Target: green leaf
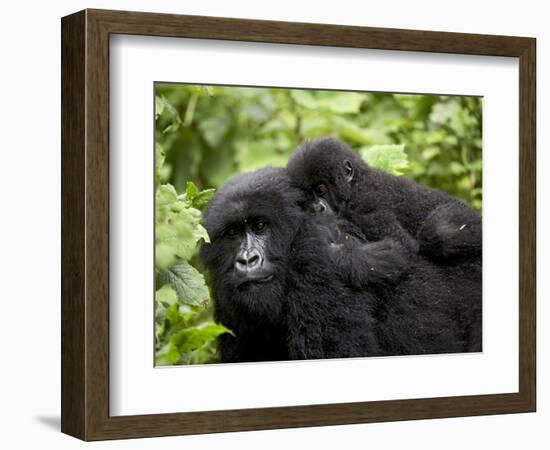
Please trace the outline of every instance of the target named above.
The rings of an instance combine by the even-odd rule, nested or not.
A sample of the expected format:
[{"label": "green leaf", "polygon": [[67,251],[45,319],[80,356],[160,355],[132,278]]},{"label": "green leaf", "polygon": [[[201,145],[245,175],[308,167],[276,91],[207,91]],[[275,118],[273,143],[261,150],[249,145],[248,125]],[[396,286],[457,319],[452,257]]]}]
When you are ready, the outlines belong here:
[{"label": "green leaf", "polygon": [[176,202],[178,199],[177,193],[174,187],[169,184],[161,185],[158,189],[156,195],[156,205],[159,206],[170,204]]},{"label": "green leaf", "polygon": [[209,301],[209,292],[202,274],[193,267],[187,261],[181,260],[174,265],[167,269],[160,271],[158,278],[158,284],[169,284],[174,288],[177,293],[178,298],[181,303],[194,306],[206,306]]},{"label": "green leaf", "polygon": [[178,299],[176,291],[168,284],[166,284],[156,291],[155,295],[155,299],[159,302],[169,305],[176,303]]},{"label": "green leaf", "polygon": [[172,342],[168,342],[159,349],[156,353],[156,364],[161,366],[164,365],[172,365],[177,364],[180,358],[180,353],[176,345]]},{"label": "green leaf", "polygon": [[456,161],[452,161],[449,165],[449,170],[451,174],[456,175],[460,175],[466,172],[466,168],[460,163]]},{"label": "green leaf", "polygon": [[[156,262],[157,270],[167,269],[178,258],[189,261],[197,252],[199,243],[202,240],[209,242],[208,232],[200,223],[202,214],[200,210],[191,206],[191,201],[187,200],[185,196],[195,197],[199,191],[193,183],[189,183],[185,194],[179,197],[173,186],[169,185],[161,185],[157,190],[155,234],[156,246]],[[209,194],[205,194],[196,202],[200,205],[204,204]]]},{"label": "green leaf", "polygon": [[157,96],[155,98],[155,117],[158,119],[159,116],[162,115],[162,114],[164,110],[164,102],[162,98]]},{"label": "green leaf", "polygon": [[432,108],[430,116],[430,120],[436,124],[441,125],[452,119],[451,118],[459,112],[460,108],[457,102],[452,101],[447,102],[443,102],[435,104]]},{"label": "green leaf", "polygon": [[[198,209],[202,211],[210,200],[211,200],[216,190],[214,189],[207,189],[198,193],[193,199],[193,204],[192,202],[193,207]],[[209,242],[208,239],[207,242]]]},{"label": "green leaf", "polygon": [[312,92],[311,91],[300,89],[302,90],[291,90],[291,96],[294,101],[299,105],[305,108],[310,109],[315,109],[319,106]]},{"label": "green leaf", "polygon": [[178,303],[173,305],[166,309],[165,314],[169,327],[169,331],[168,335],[172,335],[178,332],[182,329],[189,326],[195,326],[201,319],[205,319],[200,315],[205,311],[198,307],[194,307]]},{"label": "green leaf", "polygon": [[365,97],[364,94],[353,92],[319,91],[302,90],[291,90],[291,98],[299,105],[304,108],[310,110],[325,110],[337,114],[358,114],[361,104]]},{"label": "green leaf", "polygon": [[186,200],[192,201],[198,193],[199,191],[197,187],[192,181],[188,181],[187,183],[186,190],[184,196]]},{"label": "green leaf", "polygon": [[408,160],[407,155],[404,150],[404,145],[378,145],[374,146],[361,148],[359,152],[362,158],[372,167],[380,169],[395,175],[401,175],[403,170],[408,167]]},{"label": "green leaf", "polygon": [[210,147],[215,147],[220,144],[227,133],[229,129],[231,123],[229,119],[225,117],[221,116],[214,116],[205,119],[201,121],[198,125],[204,139]]},{"label": "green leaf", "polygon": [[206,344],[213,341],[220,335],[228,332],[232,334],[227,328],[222,325],[212,322],[208,322],[197,326],[184,329],[175,335],[171,337],[170,342],[176,345],[180,352],[194,351],[200,348]]},{"label": "green leaf", "polygon": [[168,243],[161,242],[156,244],[155,249],[155,264],[158,269],[162,269],[168,267],[172,265],[176,259],[176,253],[174,247]]},{"label": "green leaf", "polygon": [[156,185],[160,184],[162,176],[162,170],[164,165],[165,159],[165,152],[163,146],[157,142],[155,146],[155,177]]},{"label": "green leaf", "polygon": [[155,324],[155,330],[156,346],[157,350],[165,330],[165,326],[163,321],[157,321]]},{"label": "green leaf", "polygon": [[219,362],[219,358],[215,344],[215,341],[206,344],[197,350],[183,353],[179,363],[192,365],[193,364],[207,364]]},{"label": "green leaf", "polygon": [[363,128],[357,125],[357,123],[342,116],[336,116],[333,118],[334,124],[334,129],[337,130],[340,137],[346,140],[350,140],[362,145],[369,145],[375,142],[381,143],[386,143],[387,139],[384,133],[381,133],[374,129]]},{"label": "green leaf", "polygon": [[181,315],[179,311],[179,305],[176,303],[170,306],[170,307],[166,309],[165,316],[169,323],[171,329],[173,329],[182,319]]},{"label": "green leaf", "polygon": [[257,122],[263,122],[270,118],[269,112],[265,108],[260,105],[253,103],[248,103],[243,105],[242,110],[243,115],[248,118]]},{"label": "green leaf", "polygon": [[199,223],[196,227],[195,231],[195,235],[197,239],[198,240],[203,239],[205,242],[210,243],[210,239],[207,230],[200,224]]},{"label": "green leaf", "polygon": [[264,141],[257,141],[253,142],[249,141],[243,141],[236,143],[236,151],[237,149],[236,159],[239,164],[239,168],[241,172],[247,172],[268,166],[275,167],[285,167],[289,155],[278,150],[277,149],[275,144],[270,140],[266,140]]},{"label": "green leaf", "polygon": [[181,119],[177,110],[163,95],[155,97],[155,117],[157,121],[157,126],[161,122],[165,124],[168,123],[170,124],[164,128],[163,133],[166,133],[170,131],[176,131],[182,123]]},{"label": "green leaf", "polygon": [[435,147],[431,146],[433,147],[428,147],[422,151],[422,158],[428,160],[432,159],[440,154],[440,149],[437,147]]},{"label": "green leaf", "polygon": [[328,117],[322,113],[316,112],[311,113],[303,114],[300,126],[300,134],[307,138],[313,138],[325,135],[329,135],[334,128],[332,120]]},{"label": "green leaf", "polygon": [[344,114],[348,113],[355,114],[359,112],[361,104],[364,98],[364,95],[356,92],[322,92],[324,91],[318,93],[317,99],[317,103],[319,107],[330,111],[337,114]]}]

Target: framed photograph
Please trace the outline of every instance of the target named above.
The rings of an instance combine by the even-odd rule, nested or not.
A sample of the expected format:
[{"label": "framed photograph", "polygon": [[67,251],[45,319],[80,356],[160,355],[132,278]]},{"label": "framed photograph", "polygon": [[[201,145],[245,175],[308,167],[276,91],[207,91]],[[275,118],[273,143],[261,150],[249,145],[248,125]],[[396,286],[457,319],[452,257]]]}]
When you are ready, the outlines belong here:
[{"label": "framed photograph", "polygon": [[528,38],[85,9],[62,20],[62,431],[84,441],[527,412],[536,410],[535,253],[535,143],[535,38]]}]

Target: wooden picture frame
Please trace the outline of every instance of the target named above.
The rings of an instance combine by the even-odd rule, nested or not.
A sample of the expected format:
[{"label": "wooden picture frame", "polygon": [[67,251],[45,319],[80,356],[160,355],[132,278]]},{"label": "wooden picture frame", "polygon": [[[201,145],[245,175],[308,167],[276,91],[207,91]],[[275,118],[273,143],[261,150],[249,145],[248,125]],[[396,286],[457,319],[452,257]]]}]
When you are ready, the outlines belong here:
[{"label": "wooden picture frame", "polygon": [[[62,407],[61,428],[64,433],[86,440],[113,439],[390,421],[525,412],[536,411],[536,334],[535,325],[536,203],[535,55],[536,41],[532,38],[281,22],[99,10],[86,10],[62,18],[62,376]],[[282,407],[252,409],[125,416],[109,416],[109,38],[110,34],[124,34],[357,48],[477,55],[519,57],[520,84],[519,197],[519,391],[514,393]]]}]

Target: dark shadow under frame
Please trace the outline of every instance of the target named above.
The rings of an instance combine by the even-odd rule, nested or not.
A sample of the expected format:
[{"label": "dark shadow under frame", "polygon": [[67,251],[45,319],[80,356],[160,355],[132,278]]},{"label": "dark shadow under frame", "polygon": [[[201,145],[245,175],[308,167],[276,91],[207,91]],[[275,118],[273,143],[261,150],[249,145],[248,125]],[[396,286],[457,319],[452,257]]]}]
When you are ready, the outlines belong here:
[{"label": "dark shadow under frame", "polygon": [[[62,344],[62,404],[61,427],[63,432],[85,440],[161,436],[420,419],[497,414],[535,411],[536,407],[536,246],[536,126],[535,109],[536,40],[532,38],[281,22],[99,10],[87,10],[62,18]],[[243,41],[494,56],[518,57],[520,74],[519,135],[520,184],[519,189],[519,393],[281,407],[220,411],[124,416],[109,416],[109,34],[122,34]]]}]

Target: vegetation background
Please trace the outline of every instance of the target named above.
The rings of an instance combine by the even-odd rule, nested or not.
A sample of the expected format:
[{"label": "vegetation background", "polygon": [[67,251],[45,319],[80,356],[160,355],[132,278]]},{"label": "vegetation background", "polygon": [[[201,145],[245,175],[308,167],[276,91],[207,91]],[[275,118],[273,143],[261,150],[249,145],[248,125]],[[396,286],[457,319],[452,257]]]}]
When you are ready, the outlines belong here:
[{"label": "vegetation background", "polygon": [[213,321],[211,299],[208,286],[198,264],[197,255],[201,242],[208,241],[208,234],[201,224],[202,211],[217,188],[233,175],[267,166],[284,166],[291,153],[303,140],[331,135],[343,140],[373,166],[447,192],[481,211],[482,203],[482,99],[475,97],[466,97],[261,88],[250,88],[169,84],[157,84],[155,112],[156,128],[156,305],[155,324],[157,365],[217,363],[216,337],[231,330]]}]

